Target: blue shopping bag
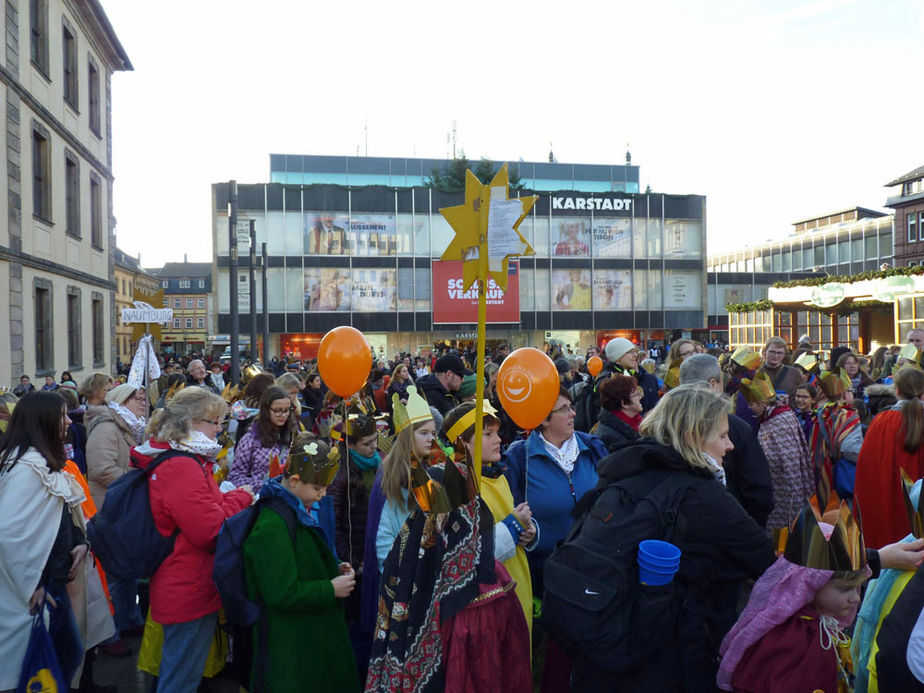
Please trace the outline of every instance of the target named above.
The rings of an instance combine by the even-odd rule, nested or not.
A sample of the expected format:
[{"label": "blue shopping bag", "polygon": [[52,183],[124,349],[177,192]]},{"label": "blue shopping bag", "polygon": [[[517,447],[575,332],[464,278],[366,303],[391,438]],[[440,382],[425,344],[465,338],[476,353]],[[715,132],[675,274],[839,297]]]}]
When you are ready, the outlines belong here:
[{"label": "blue shopping bag", "polygon": [[46,604],[44,600],[42,606],[34,616],[29,643],[23,663],[17,693],[65,693],[69,690],[68,683],[64,681],[60,668],[55,648],[50,635],[45,625],[44,616]]}]

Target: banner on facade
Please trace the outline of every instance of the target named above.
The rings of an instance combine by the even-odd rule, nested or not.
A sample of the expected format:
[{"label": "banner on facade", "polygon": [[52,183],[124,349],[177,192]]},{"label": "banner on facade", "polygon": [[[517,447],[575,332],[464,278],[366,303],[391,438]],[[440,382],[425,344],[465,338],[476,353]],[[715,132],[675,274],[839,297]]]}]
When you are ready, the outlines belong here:
[{"label": "banner on facade", "polygon": [[155,308],[148,303],[137,300],[133,302],[134,308],[123,308],[121,312],[121,320],[123,324],[138,323],[157,323],[161,324],[173,321],[173,310],[168,308]]},{"label": "banner on facade", "polygon": [[[463,276],[463,261],[441,261],[433,260],[432,265],[433,297],[433,324],[454,323],[478,323],[478,291],[474,286],[467,292],[462,292]],[[505,293],[492,279],[488,279],[487,300],[487,323],[519,323],[519,263],[511,259],[508,269],[508,288]]]},{"label": "banner on facade", "polygon": [[304,233],[303,238],[305,254],[314,255],[392,256],[396,254],[397,242],[396,221],[394,215],[382,214],[349,214],[329,212],[309,212],[304,215]]}]

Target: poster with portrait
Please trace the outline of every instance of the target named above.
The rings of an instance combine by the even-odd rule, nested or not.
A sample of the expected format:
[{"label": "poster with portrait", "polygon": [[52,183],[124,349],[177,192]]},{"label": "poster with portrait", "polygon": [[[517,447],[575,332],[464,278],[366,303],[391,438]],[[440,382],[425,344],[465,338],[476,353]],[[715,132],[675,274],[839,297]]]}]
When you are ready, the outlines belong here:
[{"label": "poster with portrait", "polygon": [[572,218],[552,218],[551,223],[551,237],[552,255],[559,256],[590,256],[590,217],[574,217]]},{"label": "poster with portrait", "polygon": [[305,298],[304,305],[306,311],[321,311],[344,312],[350,310],[351,289],[350,284],[350,270],[346,268],[305,268],[304,273],[304,292]]},{"label": "poster with portrait", "polygon": [[593,276],[593,296],[594,310],[602,310],[625,311],[632,310],[632,299],[631,270],[602,270],[596,269]]},{"label": "poster with portrait", "polygon": [[352,273],[352,311],[357,312],[387,312],[396,310],[396,269],[353,268]]},{"label": "poster with portrait", "polygon": [[570,311],[579,310],[591,310],[592,306],[591,300],[592,294],[590,275],[590,270],[572,269],[568,270],[555,270],[551,271],[552,305],[552,310],[566,310]]},{"label": "poster with portrait", "polygon": [[304,254],[312,255],[394,256],[397,249],[397,232],[395,216],[384,214],[354,214],[350,216],[345,213],[329,212],[307,212],[304,217]]},{"label": "poster with portrait", "polygon": [[631,225],[631,220],[626,218],[615,219],[611,218],[595,218],[592,224],[593,244],[595,257],[614,257],[627,258],[631,257],[632,244]]}]

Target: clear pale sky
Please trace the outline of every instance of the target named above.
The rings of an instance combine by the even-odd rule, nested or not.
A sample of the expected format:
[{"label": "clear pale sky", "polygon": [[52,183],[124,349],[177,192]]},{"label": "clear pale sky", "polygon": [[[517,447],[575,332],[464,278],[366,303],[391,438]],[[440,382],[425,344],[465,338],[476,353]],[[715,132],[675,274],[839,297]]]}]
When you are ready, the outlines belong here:
[{"label": "clear pale sky", "polygon": [[883,183],[924,164],[924,93],[919,78],[924,56],[924,3],[914,0],[832,0],[815,2],[724,0],[652,2],[348,2],[169,0],[152,5],[130,0],[101,1],[136,70],[113,77],[114,203],[119,247],[153,267],[171,261],[211,259],[210,184],[217,181],[268,182],[270,153],[439,157],[447,155],[447,134],[456,120],[458,142],[470,159],[546,161],[550,145],[562,163],[624,163],[627,142],[645,185],[658,192],[706,194],[710,254],[789,233],[794,220],[857,205],[881,209],[888,193]]}]

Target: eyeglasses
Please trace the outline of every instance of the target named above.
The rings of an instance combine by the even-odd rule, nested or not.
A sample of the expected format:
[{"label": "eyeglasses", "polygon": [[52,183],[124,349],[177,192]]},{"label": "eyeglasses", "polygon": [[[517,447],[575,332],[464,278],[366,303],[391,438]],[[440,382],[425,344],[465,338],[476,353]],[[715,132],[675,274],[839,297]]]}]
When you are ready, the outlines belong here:
[{"label": "eyeglasses", "polygon": [[571,404],[567,404],[552,410],[550,414],[568,413],[569,411],[573,413],[576,412],[575,406]]},{"label": "eyeglasses", "polygon": [[781,350],[766,350],[768,355],[772,354],[774,355],[785,356],[786,352]]},{"label": "eyeglasses", "polygon": [[694,354],[696,350],[688,350],[690,351],[681,352],[677,355],[682,358],[685,358],[690,356]]},{"label": "eyeglasses", "polygon": [[279,409],[275,408],[271,408],[269,411],[273,414],[280,416],[282,415],[286,415],[294,411],[294,407],[288,407],[290,408]]}]

